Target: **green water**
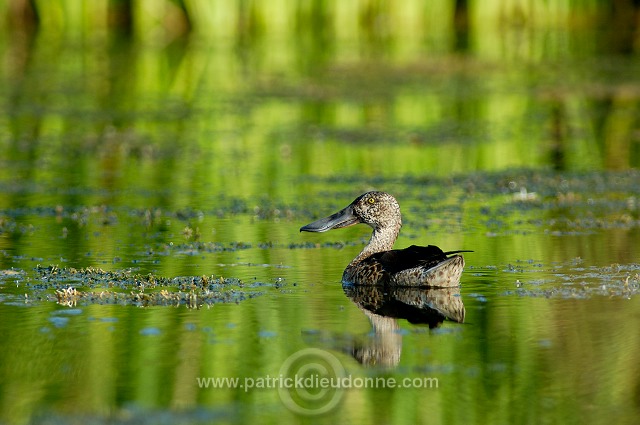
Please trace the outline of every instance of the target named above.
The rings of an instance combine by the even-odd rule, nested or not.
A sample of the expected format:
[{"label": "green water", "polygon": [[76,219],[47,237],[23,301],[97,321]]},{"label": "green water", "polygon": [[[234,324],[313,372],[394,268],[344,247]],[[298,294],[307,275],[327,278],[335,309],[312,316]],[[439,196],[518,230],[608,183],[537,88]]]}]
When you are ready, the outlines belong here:
[{"label": "green water", "polygon": [[[640,59],[637,52],[592,21],[589,13],[566,27],[539,17],[539,26],[501,26],[473,9],[474,30],[464,38],[436,18],[452,11],[445,1],[414,16],[418,3],[412,1],[377,27],[366,19],[387,10],[360,11],[359,26],[347,26],[350,8],[320,2],[320,11],[275,7],[273,17],[260,2],[249,2],[250,29],[235,31],[224,25],[196,34],[156,39],[136,26],[134,36],[56,30],[56,18],[42,21],[42,32],[10,32],[0,43],[0,424],[113,423],[349,423],[366,424],[461,423],[634,423],[640,415],[640,262]],[[372,313],[347,296],[340,283],[343,269],[367,241],[370,229],[362,225],[321,234],[299,234],[300,226],[334,212],[370,188],[394,193],[402,208],[404,225],[396,246],[436,244],[445,250],[469,249],[459,294],[449,298],[465,311],[463,324],[450,319],[436,326]],[[210,287],[227,295],[190,309],[186,302],[148,307],[124,298],[115,303],[98,298],[58,304],[56,293],[65,284],[37,271],[52,264],[64,270],[90,268],[169,278],[223,277],[229,284]],[[415,384],[413,388],[354,388],[285,392],[255,384],[281,375],[296,353],[309,354],[295,364],[303,369],[341,371],[353,382],[377,378]],[[137,293],[179,290],[176,286],[150,288],[68,280],[79,291]],[[243,388],[204,388],[199,379],[238,378]],[[332,32],[318,30],[331,23]]]}]

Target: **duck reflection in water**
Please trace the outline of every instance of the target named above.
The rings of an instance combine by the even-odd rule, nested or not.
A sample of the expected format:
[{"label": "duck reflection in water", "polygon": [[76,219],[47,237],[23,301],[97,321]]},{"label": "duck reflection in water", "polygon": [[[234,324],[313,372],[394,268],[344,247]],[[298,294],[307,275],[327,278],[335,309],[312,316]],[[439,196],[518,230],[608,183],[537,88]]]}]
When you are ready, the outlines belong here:
[{"label": "duck reflection in water", "polygon": [[337,334],[325,334],[309,333],[306,339],[309,344],[320,344],[349,354],[364,366],[390,368],[399,365],[402,349],[402,335],[397,319],[405,319],[414,325],[427,325],[432,329],[438,327],[446,320],[463,323],[465,316],[465,308],[458,288],[428,288],[388,287],[368,285],[343,285],[344,292],[365,315],[370,321],[373,332],[357,336]]},{"label": "duck reflection in water", "polygon": [[376,366],[391,367],[399,364],[402,347],[402,337],[397,319],[404,319],[413,324],[426,324],[431,328],[435,328],[441,325],[445,319],[460,323],[464,322],[465,312],[464,305],[458,288],[442,288],[434,289],[412,288],[386,288],[378,286],[344,285],[345,294],[358,306],[368,318],[372,326],[374,334],[370,337],[353,344],[348,350],[357,361],[366,366]]},{"label": "duck reflection in water", "polygon": [[434,245],[422,246],[414,245],[401,250],[392,250],[393,245],[397,238],[402,224],[399,204],[393,196],[384,192],[372,191],[359,196],[349,205],[340,211],[330,216],[301,227],[299,231],[314,232],[323,232],[360,223],[368,224],[373,230],[370,241],[356,258],[351,261],[344,271],[342,278],[344,284],[405,286],[418,287],[458,287],[465,261],[459,252],[471,252],[464,250],[444,252]]}]

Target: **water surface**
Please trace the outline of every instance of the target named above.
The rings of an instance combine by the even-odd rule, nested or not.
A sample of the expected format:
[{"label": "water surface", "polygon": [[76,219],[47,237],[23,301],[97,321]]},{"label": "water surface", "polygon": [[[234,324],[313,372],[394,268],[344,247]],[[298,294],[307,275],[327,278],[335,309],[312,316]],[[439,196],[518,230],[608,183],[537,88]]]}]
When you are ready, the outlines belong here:
[{"label": "water surface", "polygon": [[[107,37],[61,38],[45,31],[2,40],[0,148],[0,421],[4,423],[390,423],[633,423],[640,413],[640,343],[637,330],[640,307],[640,214],[639,62],[638,55],[597,43],[604,34],[595,28],[537,29],[524,40],[520,31],[480,31],[469,36],[470,44],[450,43],[451,30],[409,37],[406,29],[368,38],[365,23],[355,35],[344,29],[326,37],[301,25],[302,38],[279,37],[278,26],[265,20],[264,33],[183,37],[164,43]],[[371,231],[364,225],[322,234],[299,234],[300,226],[334,212],[370,188],[394,193],[401,205],[404,225],[396,247],[432,243],[446,250],[470,249],[459,293],[450,298],[464,306],[464,322],[422,323],[373,313],[346,295],[339,280],[345,265],[361,250]],[[350,379],[379,378],[425,383],[421,388],[350,388],[337,395],[335,407],[322,411],[337,392],[315,390],[286,398],[275,388],[203,388],[198,379],[224,377],[254,380],[280,376],[291,355],[316,349],[298,365],[305,368],[338,366]],[[315,398],[306,415],[291,404]],[[73,289],[94,295],[83,297],[59,294]]]}]

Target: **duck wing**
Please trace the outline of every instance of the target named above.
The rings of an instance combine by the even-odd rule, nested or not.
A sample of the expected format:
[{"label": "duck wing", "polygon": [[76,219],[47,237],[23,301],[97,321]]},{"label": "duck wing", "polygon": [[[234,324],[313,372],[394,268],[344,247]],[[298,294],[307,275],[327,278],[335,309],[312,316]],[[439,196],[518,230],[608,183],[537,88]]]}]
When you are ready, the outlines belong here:
[{"label": "duck wing", "polygon": [[404,249],[386,251],[374,254],[367,258],[364,262],[378,263],[384,271],[392,275],[396,274],[405,270],[419,268],[429,269],[436,266],[450,258],[449,256],[461,252],[473,252],[466,250],[451,251],[445,252],[435,245],[422,246],[413,245]]}]

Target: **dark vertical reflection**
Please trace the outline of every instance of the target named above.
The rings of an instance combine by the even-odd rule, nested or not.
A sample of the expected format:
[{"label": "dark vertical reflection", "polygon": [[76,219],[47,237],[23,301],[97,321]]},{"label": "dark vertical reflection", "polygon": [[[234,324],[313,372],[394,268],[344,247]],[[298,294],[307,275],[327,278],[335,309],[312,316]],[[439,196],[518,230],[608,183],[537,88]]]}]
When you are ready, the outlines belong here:
[{"label": "dark vertical reflection", "polygon": [[603,8],[601,15],[601,26],[606,35],[603,39],[603,43],[600,46],[601,51],[605,53],[626,54],[631,54],[638,51],[640,47],[640,0],[615,0],[610,2],[608,8]]},{"label": "dark vertical reflection", "polygon": [[605,93],[601,98],[593,99],[590,103],[592,111],[591,115],[597,142],[600,149],[604,168],[611,170],[622,170],[638,166],[638,160],[637,147],[638,143],[637,128],[640,123],[638,116],[640,109],[640,102],[630,93],[626,92],[626,88],[622,87],[615,91]]},{"label": "dark vertical reflection", "polygon": [[108,15],[109,26],[118,30],[116,31],[122,35],[129,36],[133,34],[133,4],[132,0],[110,0],[109,2]]},{"label": "dark vertical reflection", "polygon": [[468,52],[470,47],[470,24],[468,0],[455,0],[453,20],[454,25],[453,26],[454,32],[453,51],[462,53]]},{"label": "dark vertical reflection", "polygon": [[568,132],[568,127],[566,109],[564,104],[561,99],[555,99],[550,102],[550,112],[549,133],[551,144],[549,151],[549,160],[554,170],[558,171],[562,171],[566,169],[566,147]]},{"label": "dark vertical reflection", "polygon": [[8,2],[8,16],[6,21],[8,25],[12,30],[22,32],[22,31],[29,32],[33,31],[39,25],[39,17],[36,8],[34,8],[33,2],[29,0],[15,0]]},{"label": "dark vertical reflection", "polygon": [[636,77],[621,71],[635,61],[634,55],[638,52],[640,45],[640,0],[616,0],[602,5],[599,11],[599,26],[593,29],[600,35],[595,57],[606,58],[606,62],[602,61],[599,70],[593,71],[594,80],[602,82],[604,90],[588,99],[591,111],[588,117],[592,122],[604,169],[621,170],[638,166],[638,144],[637,127],[640,121],[637,117],[640,106],[633,85]]}]

